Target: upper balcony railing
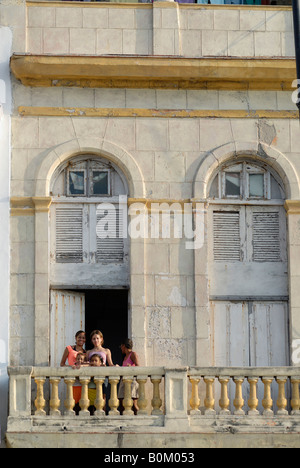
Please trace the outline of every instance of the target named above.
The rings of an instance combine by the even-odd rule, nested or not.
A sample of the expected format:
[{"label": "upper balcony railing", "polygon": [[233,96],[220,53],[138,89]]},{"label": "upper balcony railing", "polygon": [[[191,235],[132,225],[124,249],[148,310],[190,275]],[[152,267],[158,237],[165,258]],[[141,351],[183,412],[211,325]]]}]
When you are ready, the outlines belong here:
[{"label": "upper balcony railing", "polygon": [[[127,368],[117,367],[94,368],[86,367],[76,370],[69,368],[31,367],[10,367],[8,370],[10,378],[10,405],[8,430],[18,429],[18,419],[27,420],[30,427],[33,423],[52,426],[54,419],[83,426],[91,420],[97,425],[109,424],[113,420],[119,419],[123,425],[130,420],[130,425],[138,424],[148,426],[164,426],[173,419],[180,420],[180,428],[200,425],[206,418],[242,417],[246,424],[254,417],[258,418],[261,428],[267,419],[300,417],[300,398],[299,393],[300,369],[292,367],[226,368],[197,368],[131,367]],[[133,414],[132,383],[135,379],[139,386],[137,403],[138,407],[137,418]],[[118,398],[118,385],[123,378],[125,391],[122,416],[120,412],[120,402]],[[75,404],[73,389],[75,383],[81,386],[81,396],[76,417]],[[92,382],[94,389],[93,401],[90,401],[90,386]],[[105,400],[106,388],[110,386],[110,391]]]}]

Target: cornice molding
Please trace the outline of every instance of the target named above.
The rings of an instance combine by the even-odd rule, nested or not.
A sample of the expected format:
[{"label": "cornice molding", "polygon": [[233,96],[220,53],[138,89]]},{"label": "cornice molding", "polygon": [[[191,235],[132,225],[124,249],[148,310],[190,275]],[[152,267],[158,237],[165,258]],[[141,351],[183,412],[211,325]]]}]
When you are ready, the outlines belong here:
[{"label": "cornice molding", "polygon": [[52,197],[11,197],[10,200],[11,216],[34,216],[35,213],[48,212],[52,201]]},{"label": "cornice molding", "polygon": [[286,200],[285,203],[285,208],[288,215],[293,215],[295,214],[300,215],[300,200]]},{"label": "cornice molding", "polygon": [[41,86],[45,87],[60,86],[76,87],[137,88],[168,89],[197,89],[220,90],[292,90],[292,83],[296,76],[295,59],[283,59],[249,58],[245,59],[219,58],[196,58],[141,56],[55,56],[15,54],[11,58],[11,69],[14,76],[26,86]]}]

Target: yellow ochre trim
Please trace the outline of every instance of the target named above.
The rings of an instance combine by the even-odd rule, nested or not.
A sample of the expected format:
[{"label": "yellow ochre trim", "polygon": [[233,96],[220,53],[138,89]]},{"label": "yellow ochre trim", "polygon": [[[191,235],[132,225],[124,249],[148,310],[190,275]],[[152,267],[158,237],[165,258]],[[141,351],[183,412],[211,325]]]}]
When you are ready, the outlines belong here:
[{"label": "yellow ochre trim", "polygon": [[36,214],[34,213],[41,212],[48,212],[49,210],[52,199],[51,197],[23,197],[10,197],[11,216],[32,216]]},{"label": "yellow ochre trim", "polygon": [[285,203],[285,208],[287,212],[288,215],[295,214],[300,214],[300,200],[286,200]]},{"label": "yellow ochre trim", "polygon": [[15,77],[20,80],[24,86],[42,86],[47,87],[56,86],[77,87],[134,88],[173,89],[263,90],[292,90],[292,83],[296,77],[295,59],[263,59],[198,58],[140,56],[55,56],[14,54],[11,59],[11,69]]},{"label": "yellow ochre trim", "polygon": [[177,118],[244,118],[255,119],[259,118],[274,119],[295,119],[299,118],[298,111],[256,110],[247,111],[245,110],[180,110],[160,109],[116,108],[77,108],[55,107],[38,107],[20,106],[18,109],[20,116],[38,116],[63,117],[67,116],[76,117],[134,117]]}]

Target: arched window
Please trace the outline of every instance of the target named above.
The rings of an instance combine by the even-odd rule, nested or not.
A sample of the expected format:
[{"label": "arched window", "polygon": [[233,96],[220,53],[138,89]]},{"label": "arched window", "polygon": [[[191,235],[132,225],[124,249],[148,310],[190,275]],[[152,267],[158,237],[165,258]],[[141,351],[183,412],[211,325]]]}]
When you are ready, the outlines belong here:
[{"label": "arched window", "polygon": [[235,163],[229,163],[222,166],[212,180],[209,193],[210,200],[220,204],[213,209],[213,249],[215,261],[246,262],[286,262],[285,214],[282,208],[284,198],[285,198],[283,185],[278,175],[269,168],[245,160]]},{"label": "arched window", "polygon": [[280,180],[276,173],[265,167],[245,161],[237,163],[230,163],[222,166],[211,183],[209,195],[210,198],[233,200],[281,200],[285,198],[284,189]]},{"label": "arched window", "polygon": [[[51,249],[51,262],[58,263],[106,264],[113,263],[124,263],[126,251],[123,235],[123,224],[126,224],[126,212],[122,210],[119,197],[128,193],[127,183],[123,175],[116,166],[103,158],[96,157],[92,155],[81,155],[72,159],[58,169],[52,180],[51,193],[53,197]],[[104,238],[98,235],[97,228],[104,218],[106,222],[105,228],[108,236]]]}]

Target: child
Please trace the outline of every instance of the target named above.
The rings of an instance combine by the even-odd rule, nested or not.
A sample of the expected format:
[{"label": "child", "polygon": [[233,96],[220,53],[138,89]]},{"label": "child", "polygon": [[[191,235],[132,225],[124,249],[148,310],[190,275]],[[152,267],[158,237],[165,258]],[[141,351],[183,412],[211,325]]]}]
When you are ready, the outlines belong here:
[{"label": "child", "polygon": [[[80,410],[79,403],[81,396],[82,387],[78,378],[76,378],[76,381],[73,387],[73,397],[75,401],[75,405],[74,410],[76,414],[77,415],[78,415]],[[83,366],[89,365],[85,362],[85,353],[81,352],[79,352],[76,357],[75,363],[72,367],[72,369],[79,369]]]},{"label": "child", "polygon": [[[120,347],[123,354],[125,355],[122,366],[127,367],[135,366],[139,366],[139,359],[137,354],[132,351],[133,343],[131,339],[124,339]],[[133,401],[133,411],[136,416],[138,409],[137,403],[138,397],[138,383],[134,380],[131,386],[131,397]],[[123,404],[123,400],[125,396],[125,387],[122,379],[119,389],[118,394],[118,398],[120,399],[121,415],[124,410]]]},{"label": "child", "polygon": [[71,367],[74,369],[79,369],[82,367],[80,366],[88,365],[85,362],[85,354],[83,352],[79,352],[76,357],[75,364]]},{"label": "child", "polygon": [[[90,401],[90,403],[89,410],[91,415],[93,415],[95,411],[96,407],[95,409],[94,403],[96,399],[96,386],[93,380],[88,384],[88,397]],[[92,354],[90,357],[90,366],[93,367],[100,367],[105,366],[103,357],[101,355],[97,354]],[[105,382],[104,385],[106,384],[107,386],[107,382]],[[103,397],[105,400],[105,395]]]}]

